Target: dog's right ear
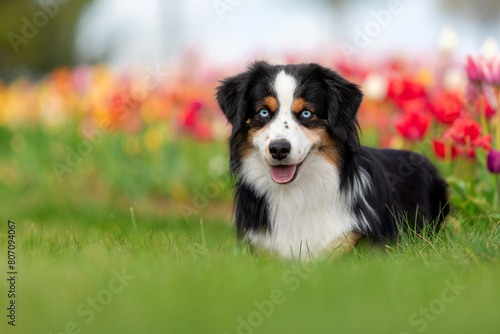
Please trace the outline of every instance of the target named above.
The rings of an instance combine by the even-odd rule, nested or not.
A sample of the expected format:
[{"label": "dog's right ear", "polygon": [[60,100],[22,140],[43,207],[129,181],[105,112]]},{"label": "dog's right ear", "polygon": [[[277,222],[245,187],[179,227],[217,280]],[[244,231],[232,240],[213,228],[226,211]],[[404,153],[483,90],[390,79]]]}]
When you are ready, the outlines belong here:
[{"label": "dog's right ear", "polygon": [[247,103],[245,98],[247,89],[249,85],[251,76],[250,72],[248,71],[225,79],[221,81],[221,85],[217,87],[216,98],[221,109],[229,122],[232,126],[232,133],[234,134],[238,132],[244,124],[246,117],[246,113]]}]

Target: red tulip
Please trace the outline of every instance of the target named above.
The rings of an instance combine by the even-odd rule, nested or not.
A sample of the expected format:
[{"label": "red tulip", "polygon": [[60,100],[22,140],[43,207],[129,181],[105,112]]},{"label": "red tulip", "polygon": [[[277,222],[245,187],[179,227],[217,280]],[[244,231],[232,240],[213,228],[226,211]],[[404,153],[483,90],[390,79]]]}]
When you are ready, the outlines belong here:
[{"label": "red tulip", "polygon": [[[496,113],[496,110],[490,105],[488,101],[485,97],[484,95],[481,95],[482,102],[485,114],[487,119],[489,119],[493,117]],[[479,113],[481,112],[480,106],[479,99],[475,102],[476,111]]]},{"label": "red tulip", "polygon": [[432,106],[427,99],[419,98],[418,99],[408,100],[400,103],[400,107],[403,112],[412,112],[425,113],[428,111],[432,110]]},{"label": "red tulip", "polygon": [[413,111],[409,111],[402,115],[401,119],[395,124],[398,131],[402,136],[408,140],[416,142],[422,140],[430,126],[432,119],[430,115],[426,113]]},{"label": "red tulip", "polygon": [[[455,158],[458,154],[458,150],[455,146],[451,145],[451,148],[449,144],[448,146],[442,141],[437,140],[433,140],[433,145],[434,151],[437,157],[442,158],[451,158],[451,159]],[[451,152],[451,157],[449,157],[449,156]]]},{"label": "red tulip", "polygon": [[487,150],[491,150],[492,135],[490,134],[481,137],[482,129],[478,123],[471,119],[457,119],[446,132],[443,137],[443,139],[452,139],[457,147],[457,154],[463,156],[470,158],[475,158],[475,152],[477,148]]},{"label": "red tulip", "polygon": [[433,99],[432,104],[432,112],[441,123],[448,124],[452,123],[460,116],[463,106],[462,98],[458,93],[454,92],[441,92]]},{"label": "red tulip", "polygon": [[491,144],[493,139],[491,134],[489,134],[482,137],[480,137],[472,142],[473,147],[481,148],[485,150],[491,150],[492,148]]},{"label": "red tulip", "polygon": [[179,125],[181,129],[192,135],[197,139],[204,140],[208,140],[212,138],[212,128],[210,123],[205,119],[204,120],[201,111],[203,105],[199,102],[195,101],[186,105],[183,109],[179,116]]},{"label": "red tulip", "polygon": [[184,107],[180,115],[180,125],[182,128],[189,129],[194,129],[196,124],[198,123],[199,116],[199,112],[201,108],[201,103],[197,102],[192,102]]},{"label": "red tulip", "polygon": [[469,159],[475,160],[476,158],[476,152],[474,148],[468,148],[465,153],[465,155],[463,151],[461,151],[461,154],[465,156],[467,158],[471,158]]},{"label": "red tulip", "polygon": [[482,131],[481,127],[478,123],[471,119],[457,119],[452,125],[446,132],[443,137],[445,139],[451,138],[457,143],[464,146],[468,144],[472,144],[476,139],[478,139]]},{"label": "red tulip", "polygon": [[400,77],[393,78],[392,77],[389,81],[387,97],[392,100],[403,110],[406,104],[416,100],[424,104],[427,100],[428,95],[424,86],[419,82],[407,77],[406,78]]}]

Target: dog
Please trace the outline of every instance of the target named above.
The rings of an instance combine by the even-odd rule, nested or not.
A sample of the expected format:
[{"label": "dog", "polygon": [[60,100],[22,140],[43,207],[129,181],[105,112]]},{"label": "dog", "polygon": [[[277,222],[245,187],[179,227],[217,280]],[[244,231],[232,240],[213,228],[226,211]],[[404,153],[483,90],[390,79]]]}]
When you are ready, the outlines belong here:
[{"label": "dog", "polygon": [[409,228],[420,233],[423,229],[437,231],[450,210],[447,191],[448,186],[432,163],[422,155],[404,150],[378,149],[361,146],[359,141],[357,115],[363,96],[359,87],[332,70],[317,64],[271,65],[265,62],[255,62],[244,72],[221,81],[216,93],[217,102],[232,127],[229,143],[230,169],[235,178],[234,218],[239,241],[245,238],[252,247],[282,256],[296,258],[328,254],[340,248],[350,249],[363,237],[377,243],[391,242]]}]

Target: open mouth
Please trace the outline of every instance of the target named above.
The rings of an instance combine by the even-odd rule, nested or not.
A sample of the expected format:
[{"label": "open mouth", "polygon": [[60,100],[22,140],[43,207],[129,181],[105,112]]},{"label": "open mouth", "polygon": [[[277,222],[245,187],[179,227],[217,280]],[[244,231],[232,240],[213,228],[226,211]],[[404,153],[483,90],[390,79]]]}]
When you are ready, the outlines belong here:
[{"label": "open mouth", "polygon": [[290,182],[295,179],[295,178],[297,174],[298,165],[277,165],[275,166],[270,166],[270,174],[273,181],[280,184],[285,184]]},{"label": "open mouth", "polygon": [[293,165],[270,165],[270,174],[273,181],[279,184],[286,184],[292,182],[297,176],[298,170],[305,160],[306,160],[307,156],[299,164]]}]

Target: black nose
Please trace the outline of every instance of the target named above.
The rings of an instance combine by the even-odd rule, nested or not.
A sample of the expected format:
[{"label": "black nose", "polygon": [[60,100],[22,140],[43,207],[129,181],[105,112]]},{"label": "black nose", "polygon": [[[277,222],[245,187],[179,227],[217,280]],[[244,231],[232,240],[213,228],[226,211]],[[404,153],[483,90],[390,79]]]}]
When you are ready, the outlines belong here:
[{"label": "black nose", "polygon": [[276,140],[278,141],[274,141],[270,144],[269,149],[271,155],[274,159],[281,160],[285,159],[289,154],[291,150],[291,145],[288,141],[284,140]]}]

